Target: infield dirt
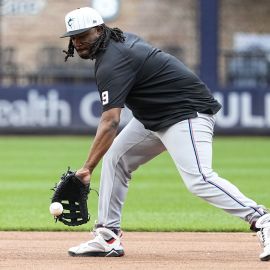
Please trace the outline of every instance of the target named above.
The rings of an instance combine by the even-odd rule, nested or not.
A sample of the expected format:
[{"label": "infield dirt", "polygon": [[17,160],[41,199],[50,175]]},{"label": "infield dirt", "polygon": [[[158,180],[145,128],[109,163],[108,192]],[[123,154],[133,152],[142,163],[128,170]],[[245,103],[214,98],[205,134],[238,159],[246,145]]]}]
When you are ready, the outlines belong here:
[{"label": "infield dirt", "polygon": [[141,270],[156,269],[166,269],[170,270],[179,269],[195,269],[203,270],[216,269],[220,270],[241,269],[270,269],[270,262],[262,262],[257,258],[261,250],[255,233],[170,233],[124,232],[123,240],[126,256],[118,258],[95,258],[91,257],[85,258],[73,257],[69,257],[67,253],[68,248],[91,239],[91,234],[84,232],[0,232],[0,269],[10,269],[15,270],[19,269],[48,270],[77,270],[92,269],[96,270],[103,269],[130,270],[137,269]]}]

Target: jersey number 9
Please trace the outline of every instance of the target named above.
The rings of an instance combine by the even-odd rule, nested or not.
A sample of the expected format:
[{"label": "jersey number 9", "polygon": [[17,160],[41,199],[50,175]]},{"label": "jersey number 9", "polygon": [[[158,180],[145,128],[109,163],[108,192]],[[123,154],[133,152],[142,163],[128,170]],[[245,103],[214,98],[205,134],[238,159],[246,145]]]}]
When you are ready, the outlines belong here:
[{"label": "jersey number 9", "polygon": [[104,91],[103,93],[102,91],[102,105],[105,105],[109,103],[109,98],[108,91]]}]

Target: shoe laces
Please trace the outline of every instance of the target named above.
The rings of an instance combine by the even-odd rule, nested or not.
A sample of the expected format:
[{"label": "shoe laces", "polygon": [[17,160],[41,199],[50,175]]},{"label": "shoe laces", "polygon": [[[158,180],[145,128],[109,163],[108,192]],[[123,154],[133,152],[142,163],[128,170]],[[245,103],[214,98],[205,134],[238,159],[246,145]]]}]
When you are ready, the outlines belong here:
[{"label": "shoe laces", "polygon": [[260,230],[260,237],[262,244],[264,247],[270,244],[270,225],[269,227],[265,227]]}]

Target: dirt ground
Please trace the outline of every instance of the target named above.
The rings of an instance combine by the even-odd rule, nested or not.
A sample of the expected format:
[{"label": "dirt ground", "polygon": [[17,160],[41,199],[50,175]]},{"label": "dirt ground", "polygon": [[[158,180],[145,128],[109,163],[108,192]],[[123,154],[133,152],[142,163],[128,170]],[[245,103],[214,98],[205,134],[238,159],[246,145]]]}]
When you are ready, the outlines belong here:
[{"label": "dirt ground", "polygon": [[270,269],[270,262],[262,262],[257,258],[261,250],[255,233],[138,233],[124,232],[123,240],[126,256],[118,258],[95,258],[91,257],[85,258],[69,257],[67,253],[68,248],[90,239],[91,236],[85,232],[0,232],[0,269],[55,270],[71,270],[75,269],[82,270],[86,269],[103,270],[111,269],[122,270],[132,270],[137,269],[141,270],[156,269],[154,270],[165,269],[171,270],[178,269],[194,269],[205,270],[216,269],[220,270],[224,269],[228,270],[233,269]]}]

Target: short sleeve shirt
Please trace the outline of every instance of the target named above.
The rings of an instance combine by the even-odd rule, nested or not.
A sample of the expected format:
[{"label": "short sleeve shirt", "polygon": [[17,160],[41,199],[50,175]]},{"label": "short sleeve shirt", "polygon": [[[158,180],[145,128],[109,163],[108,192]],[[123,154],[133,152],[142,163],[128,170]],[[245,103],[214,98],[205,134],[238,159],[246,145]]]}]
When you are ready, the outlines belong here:
[{"label": "short sleeve shirt", "polygon": [[213,97],[206,85],[189,69],[179,60],[172,56],[152,46],[134,34],[125,33],[126,39],[124,43],[112,41],[111,39],[105,51],[101,52],[97,55],[95,66],[96,81],[104,111],[114,108],[121,108],[126,105],[132,112],[134,116],[148,129],[155,131],[168,127],[176,123],[187,119],[196,117],[198,112],[201,113],[214,114],[220,110],[221,106]]}]

